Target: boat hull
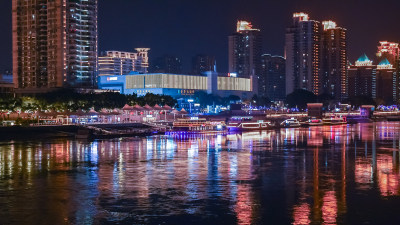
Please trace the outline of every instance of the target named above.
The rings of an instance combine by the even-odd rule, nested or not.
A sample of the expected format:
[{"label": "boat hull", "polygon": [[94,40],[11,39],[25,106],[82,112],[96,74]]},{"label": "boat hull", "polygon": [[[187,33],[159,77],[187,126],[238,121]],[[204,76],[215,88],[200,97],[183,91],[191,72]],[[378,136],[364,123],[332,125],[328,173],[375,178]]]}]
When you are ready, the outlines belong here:
[{"label": "boat hull", "polygon": [[324,125],[322,122],[320,123],[309,123],[306,125],[311,126],[320,126]]},{"label": "boat hull", "polygon": [[270,125],[272,124],[266,123],[242,123],[237,125],[231,126],[233,125],[229,126],[229,124],[227,127],[229,131],[255,131],[272,129],[274,127]]},{"label": "boat hull", "polygon": [[324,122],[323,125],[327,125],[331,126],[338,125],[343,125],[348,123],[346,122]]},{"label": "boat hull", "polygon": [[301,127],[301,124],[296,124],[294,125],[284,125],[281,127],[286,128],[296,128]]},{"label": "boat hull", "polygon": [[227,129],[224,127],[220,128],[222,129],[217,129],[217,127],[209,128],[200,129],[202,128],[185,127],[173,127],[172,130],[174,132],[201,132],[218,131],[223,131]]},{"label": "boat hull", "polygon": [[272,129],[273,127],[253,128],[244,128],[232,127],[228,127],[228,130],[231,131],[253,131],[268,130]]}]

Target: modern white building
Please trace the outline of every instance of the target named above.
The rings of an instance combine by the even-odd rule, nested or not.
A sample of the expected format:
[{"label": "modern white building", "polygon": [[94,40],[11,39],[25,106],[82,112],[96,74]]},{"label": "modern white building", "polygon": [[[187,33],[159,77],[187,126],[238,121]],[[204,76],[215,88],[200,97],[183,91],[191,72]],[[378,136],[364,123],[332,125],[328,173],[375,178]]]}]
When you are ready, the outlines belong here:
[{"label": "modern white building", "polygon": [[159,73],[147,74],[131,73],[127,75],[117,76],[99,76],[98,84],[100,89],[115,90],[123,94],[136,94],[140,96],[150,93],[164,95],[169,95],[175,98],[189,98],[197,92],[202,91],[223,97],[227,97],[231,95],[235,95],[245,99],[249,99],[254,95],[253,88],[253,78],[243,78],[224,76],[218,76],[218,74],[214,72],[207,72],[203,75],[192,75],[170,74]]},{"label": "modern white building", "polygon": [[135,48],[136,52],[108,51],[104,53],[99,57],[98,74],[100,76],[129,74],[132,70],[140,73],[148,73],[149,62],[148,53],[150,49],[148,48]]}]

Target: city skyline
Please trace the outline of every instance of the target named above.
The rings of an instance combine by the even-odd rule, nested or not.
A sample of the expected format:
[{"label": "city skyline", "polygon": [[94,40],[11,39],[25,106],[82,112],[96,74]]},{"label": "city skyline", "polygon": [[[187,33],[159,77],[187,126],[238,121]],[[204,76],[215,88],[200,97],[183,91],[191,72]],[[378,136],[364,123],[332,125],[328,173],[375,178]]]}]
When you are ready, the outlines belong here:
[{"label": "city skyline", "polygon": [[[400,16],[395,13],[395,7],[377,7],[383,5],[370,1],[364,1],[362,6],[359,1],[348,3],[342,0],[322,3],[315,1],[283,1],[279,3],[255,1],[251,4],[246,4],[242,1],[223,2],[202,1],[202,5],[197,1],[185,2],[177,0],[166,3],[156,3],[159,7],[154,8],[155,1],[137,2],[126,2],[117,0],[111,2],[99,1],[99,51],[111,50],[128,51],[136,47],[147,47],[151,48],[150,58],[153,59],[164,54],[175,55],[183,59],[183,71],[190,71],[192,56],[201,53],[216,56],[218,71],[227,72],[228,68],[228,55],[226,54],[228,47],[227,37],[235,31],[236,22],[241,19],[250,21],[253,25],[261,30],[264,44],[263,53],[278,55],[284,55],[284,39],[285,29],[290,23],[292,13],[298,11],[304,11],[317,20],[333,20],[348,30],[349,42],[349,61],[354,62],[363,52],[372,57],[380,40],[398,42],[400,38],[400,31],[393,30],[394,23]],[[0,37],[0,48],[5,53],[0,56],[0,71],[11,70],[11,1],[4,3],[0,18],[6,22],[1,24],[0,28],[6,34]],[[389,0],[382,2],[389,6],[400,5],[397,1]],[[379,17],[370,15],[379,13]],[[375,29],[380,32],[368,32]],[[358,12],[355,16],[354,12],[356,8]],[[204,13],[207,8],[207,14]]]}]

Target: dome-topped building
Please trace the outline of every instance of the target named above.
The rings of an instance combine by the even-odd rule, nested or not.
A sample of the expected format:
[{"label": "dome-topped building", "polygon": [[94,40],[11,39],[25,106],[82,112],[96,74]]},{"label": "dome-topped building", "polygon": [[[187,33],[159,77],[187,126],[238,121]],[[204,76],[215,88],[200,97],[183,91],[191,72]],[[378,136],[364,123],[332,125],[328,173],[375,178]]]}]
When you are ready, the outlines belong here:
[{"label": "dome-topped building", "polygon": [[356,66],[372,66],[373,62],[373,61],[369,59],[367,55],[364,53],[363,55],[359,57],[357,61],[355,63]]},{"label": "dome-topped building", "polygon": [[393,69],[393,65],[391,64],[387,58],[385,58],[377,65],[377,69]]},{"label": "dome-topped building", "polygon": [[377,63],[373,63],[373,61],[369,59],[367,55],[364,54],[359,57],[354,66],[349,64],[348,71],[348,87],[349,92],[348,97],[367,96],[371,97],[374,99],[378,99],[386,104],[391,104],[396,103],[399,97],[399,93],[398,89],[399,83],[399,79],[397,71],[394,64],[391,61],[390,57],[383,56],[381,57],[377,57]]}]

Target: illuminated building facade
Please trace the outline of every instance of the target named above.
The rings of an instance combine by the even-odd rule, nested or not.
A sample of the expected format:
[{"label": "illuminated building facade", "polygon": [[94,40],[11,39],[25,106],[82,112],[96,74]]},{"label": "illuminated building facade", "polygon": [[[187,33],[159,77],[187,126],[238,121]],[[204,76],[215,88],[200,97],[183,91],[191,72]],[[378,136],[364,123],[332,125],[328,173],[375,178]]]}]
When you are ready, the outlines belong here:
[{"label": "illuminated building facade", "polygon": [[[386,59],[393,68],[389,69],[391,70],[395,70],[396,75],[393,75],[393,81],[396,80],[398,81],[394,84],[393,84],[396,89],[393,93],[394,98],[392,102],[397,102],[399,100],[400,94],[399,96],[400,88],[399,90],[400,85],[399,81],[400,71],[400,50],[399,43],[390,42],[386,41],[381,41],[376,54],[377,58],[377,62],[380,62],[384,64],[387,64]],[[388,71],[388,69],[384,70],[381,70],[382,72],[379,73],[384,73],[383,71]],[[386,75],[388,80],[390,75]]]},{"label": "illuminated building facade", "polygon": [[286,70],[286,62],[284,57],[280,56],[274,56],[269,54],[265,54],[261,56],[261,66],[262,70],[258,80],[258,96],[263,97],[267,97],[271,100],[275,101],[280,100],[284,100],[286,96],[286,78],[285,74]]},{"label": "illuminated building facade", "polygon": [[397,43],[385,41],[381,41],[379,47],[378,45],[378,50],[376,55],[378,60],[378,62],[380,62],[385,59],[387,59],[391,65],[396,65],[399,59],[400,53],[400,51],[399,44]]},{"label": "illuminated building facade", "polygon": [[322,27],[320,22],[314,20],[310,20],[308,14],[302,13],[293,13],[293,24],[287,29],[285,42],[286,65],[286,94],[289,94],[298,89],[304,89],[312,92],[317,95],[321,93],[321,83],[320,74],[321,64],[320,60],[321,50],[321,39]]},{"label": "illuminated building facade", "polygon": [[368,55],[364,54],[355,62],[355,65],[351,65],[348,69],[348,97],[351,98],[358,96],[362,96],[375,97],[376,95],[376,71],[377,67],[373,63],[367,56]]},{"label": "illuminated building facade", "polygon": [[189,98],[199,91],[203,91],[208,93],[226,97],[232,95],[236,95],[243,98],[251,98],[253,93],[252,84],[252,78],[240,78],[224,76],[218,76],[218,74],[213,72],[208,72],[203,75],[183,75],[175,74],[155,73],[143,74],[133,73],[121,76],[99,76],[99,89],[116,90],[123,94],[136,94],[140,96],[150,93],[164,95],[169,95],[176,98]]},{"label": "illuminated building facade", "polygon": [[380,103],[387,104],[396,103],[399,97],[399,79],[398,75],[397,70],[386,58],[380,61],[378,65],[374,65],[372,60],[369,59],[365,53],[355,62],[355,65],[350,65],[348,69],[348,89],[349,99],[358,96],[364,96],[371,97],[376,100]]},{"label": "illuminated building facade", "polygon": [[201,54],[197,54],[199,55],[194,56],[192,60],[192,73],[195,75],[199,75],[205,72],[210,71],[216,72],[216,61],[214,56],[205,55]]},{"label": "illuminated building facade", "polygon": [[107,51],[100,56],[98,60],[98,76],[113,75],[121,75],[130,73],[132,71],[136,71],[140,73],[148,73],[149,61],[148,54],[149,48],[135,48],[136,52]]},{"label": "illuminated building facade", "polygon": [[237,25],[237,29],[235,33],[229,36],[229,50],[228,54],[229,58],[229,73],[235,74],[239,77],[243,77],[248,78],[252,76],[256,77],[260,75],[261,67],[262,41],[261,33],[259,29],[254,29],[251,23],[246,21],[238,21]]},{"label": "illuminated building facade", "polygon": [[169,55],[164,55],[164,56],[156,58],[152,63],[150,67],[150,72],[153,73],[166,73],[181,74],[182,72],[182,63],[180,58],[175,56]]},{"label": "illuminated building facade", "polygon": [[373,97],[380,100],[383,100],[385,104],[396,103],[398,99],[399,78],[398,75],[396,68],[390,63],[388,59],[384,58],[377,66],[376,75],[376,92],[375,90],[376,96]]},{"label": "illuminated building facade", "polygon": [[67,87],[80,88],[93,88],[96,84],[98,39],[97,34],[97,0],[56,0],[52,1],[34,0],[30,1],[16,0],[12,0],[12,16],[13,20],[12,24],[13,36],[13,63],[14,85],[18,92],[24,93],[45,92],[55,88]]},{"label": "illuminated building facade", "polygon": [[335,22],[331,21],[322,21],[323,31],[322,35],[321,56],[321,77],[322,93],[331,95],[337,100],[342,100],[347,98],[347,46],[346,29],[337,26]]}]

